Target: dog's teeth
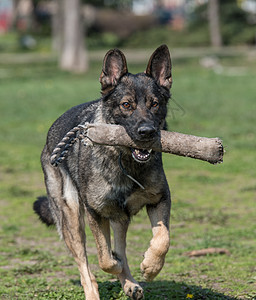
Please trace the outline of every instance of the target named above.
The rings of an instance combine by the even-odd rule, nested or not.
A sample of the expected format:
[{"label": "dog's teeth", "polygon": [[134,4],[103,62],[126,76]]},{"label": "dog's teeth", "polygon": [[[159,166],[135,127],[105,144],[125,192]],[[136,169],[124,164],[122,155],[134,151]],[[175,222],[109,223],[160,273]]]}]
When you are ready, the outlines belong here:
[{"label": "dog's teeth", "polygon": [[152,151],[152,149],[149,149],[148,152],[151,153]]},{"label": "dog's teeth", "polygon": [[151,148],[149,151],[146,149],[133,149],[133,155],[132,153],[133,158],[139,162],[145,162],[149,160],[151,151],[153,150]]}]

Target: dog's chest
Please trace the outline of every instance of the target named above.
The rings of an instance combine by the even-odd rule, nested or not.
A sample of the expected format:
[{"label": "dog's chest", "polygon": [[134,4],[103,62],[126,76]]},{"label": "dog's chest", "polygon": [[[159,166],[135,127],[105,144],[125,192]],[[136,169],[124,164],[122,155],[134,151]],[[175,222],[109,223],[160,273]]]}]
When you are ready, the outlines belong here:
[{"label": "dog's chest", "polygon": [[121,219],[129,217],[134,215],[138,213],[145,205],[150,204],[155,204],[159,202],[161,198],[161,193],[157,192],[154,188],[150,187],[143,189],[139,187],[134,187],[133,181],[129,184],[119,185],[112,185],[112,187],[108,189],[108,192],[101,196],[103,197],[97,199],[97,204],[96,209],[99,214],[107,218],[114,219]]},{"label": "dog's chest", "polygon": [[125,203],[125,207],[129,212],[130,215],[134,215],[137,214],[142,207],[148,204],[155,204],[159,202],[161,198],[161,194],[157,192],[154,188],[150,187],[144,190],[140,188],[138,189],[128,197],[126,198]]},{"label": "dog's chest", "polygon": [[[121,167],[119,162],[119,153],[115,149],[102,147],[98,147],[93,150],[90,162],[91,162],[90,175],[87,179],[86,189],[84,190],[88,205],[100,215],[106,218],[115,219],[123,219],[136,214],[144,206],[148,204],[156,204],[161,198],[159,191],[159,184],[156,184],[156,179],[152,168],[145,169],[138,165],[136,169],[132,164],[132,160],[130,164],[126,161],[123,162],[123,166]],[[126,175],[129,175],[140,183],[145,189],[141,187]]]}]

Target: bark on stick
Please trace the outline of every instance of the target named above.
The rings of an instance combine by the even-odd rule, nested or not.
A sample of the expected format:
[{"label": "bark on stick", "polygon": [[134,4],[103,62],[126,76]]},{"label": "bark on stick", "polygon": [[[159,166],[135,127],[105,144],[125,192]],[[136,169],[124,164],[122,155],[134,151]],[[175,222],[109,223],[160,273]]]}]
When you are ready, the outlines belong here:
[{"label": "bark on stick", "polygon": [[141,149],[151,149],[157,152],[164,152],[182,156],[189,157],[205,161],[214,164],[221,163],[223,160],[224,149],[223,148],[222,141],[218,138],[211,138],[201,137],[179,133],[161,130],[160,134],[156,141],[152,142],[137,142],[133,141],[124,128],[124,126],[96,123],[94,124],[86,124],[86,137],[94,143],[103,145],[116,146],[123,146]]}]

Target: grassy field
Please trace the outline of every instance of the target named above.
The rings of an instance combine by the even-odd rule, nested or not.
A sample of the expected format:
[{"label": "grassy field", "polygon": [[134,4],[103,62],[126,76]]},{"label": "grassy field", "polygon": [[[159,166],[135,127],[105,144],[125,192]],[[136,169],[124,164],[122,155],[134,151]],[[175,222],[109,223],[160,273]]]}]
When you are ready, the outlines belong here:
[{"label": "grassy field", "polygon": [[[178,59],[173,61],[173,99],[170,103],[168,121],[170,130],[210,137],[222,137],[226,150],[223,164],[214,166],[201,161],[164,154],[164,164],[173,199],[171,223],[171,245],[163,270],[153,283],[144,283],[139,268],[143,253],[147,249],[151,236],[150,226],[144,210],[138,214],[132,222],[128,236],[128,258],[132,273],[145,289],[145,299],[256,299],[256,263],[255,259],[256,247],[255,243],[256,231],[256,154],[255,116],[256,108],[255,93],[256,57],[223,57],[220,61],[222,67],[215,71],[201,67],[196,59]],[[72,75],[58,71],[55,62],[50,60],[27,63],[12,63],[12,58],[8,62],[0,57],[0,133],[1,137],[0,154],[0,299],[83,299],[83,292],[80,285],[77,267],[60,240],[55,230],[50,230],[40,223],[32,210],[32,204],[37,196],[45,194],[43,179],[39,159],[49,126],[63,112],[76,104],[98,98],[100,94],[98,79],[102,64],[98,61],[91,61],[91,70],[86,76]],[[90,265],[99,283],[101,299],[126,299],[116,278],[99,270],[93,238],[87,226],[87,244]],[[231,255],[213,255],[191,258],[184,254],[189,251],[203,249],[210,247],[220,247],[228,250]],[[130,72],[143,71],[146,65],[130,63]]]}]

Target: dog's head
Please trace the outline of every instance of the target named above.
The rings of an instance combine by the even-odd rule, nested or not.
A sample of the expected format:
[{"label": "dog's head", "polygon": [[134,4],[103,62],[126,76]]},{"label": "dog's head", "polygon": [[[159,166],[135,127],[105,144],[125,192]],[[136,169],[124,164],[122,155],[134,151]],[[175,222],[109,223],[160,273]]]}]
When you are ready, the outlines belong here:
[{"label": "dog's head", "polygon": [[[103,101],[103,115],[107,123],[117,124],[122,125],[133,140],[139,142],[146,142],[153,141],[159,136],[159,131],[165,127],[165,120],[167,112],[167,104],[170,97],[170,89],[172,84],[171,65],[170,53],[166,45],[162,45],[153,53],[149,61],[145,73],[140,73],[135,75],[128,73],[127,63],[124,55],[119,49],[110,50],[106,55],[104,59],[102,72],[100,77],[100,81],[102,89]],[[132,154],[134,159],[139,162],[147,162],[150,158],[150,151],[136,149],[132,149]]]}]

